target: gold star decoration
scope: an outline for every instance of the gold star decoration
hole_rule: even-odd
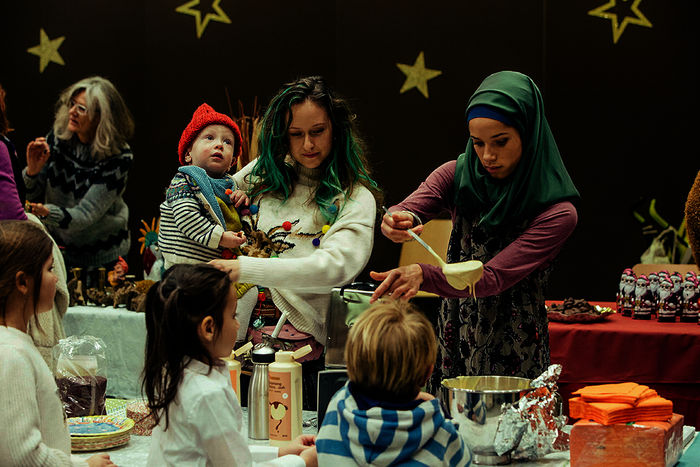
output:
[[[427,81],[436,77],[442,74],[442,71],[425,68],[424,59],[424,53],[422,50],[418,56],[413,66],[399,63],[396,63],[397,67],[406,75],[406,79],[399,93],[403,93],[415,87],[423,94],[425,98],[428,98],[428,90]]]
[[[214,21],[230,24],[231,20],[221,8],[220,5],[221,0],[214,0],[211,7],[216,13],[207,13],[202,21],[202,11],[193,8],[199,4],[201,0],[192,0],[179,6],[175,10],[176,12],[193,16],[196,22],[196,35],[198,39],[201,37],[209,22]]]
[[[40,57],[39,66],[39,70],[41,74],[51,61],[60,65],[65,65],[63,60],[58,51],[58,49],[66,38],[63,36],[50,40],[43,28],[40,28],[40,44],[26,50],[27,52],[36,55]]]
[[[639,5],[642,0],[631,0],[633,3],[630,9],[637,17],[625,16],[620,23],[618,14],[613,12],[609,12],[610,9],[616,7],[618,1],[623,2],[627,2],[628,0],[609,0],[609,2],[594,9],[588,12],[589,15],[610,20],[612,25],[613,42],[617,43],[628,24],[632,24],[651,28],[653,27],[649,20],[643,15],[639,9]]]

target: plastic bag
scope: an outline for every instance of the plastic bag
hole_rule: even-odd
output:
[[[105,414],[105,406],[107,379],[105,372],[106,361],[104,341],[96,337],[87,335],[71,336],[61,340],[53,349],[54,358],[56,362],[55,379],[67,417],[78,417]]]

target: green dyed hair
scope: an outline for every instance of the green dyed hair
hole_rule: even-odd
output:
[[[345,192],[349,198],[356,183],[366,186],[378,199],[380,191],[375,181],[371,178],[362,141],[358,136],[355,124],[355,117],[345,100],[334,94],[321,77],[313,76],[300,79],[294,82],[285,84],[271,101],[263,118],[259,139],[260,154],[251,173],[254,183],[250,194],[252,198],[265,192],[280,195],[286,201],[290,195],[297,176],[292,166],[284,161],[289,151],[288,130],[292,120],[292,107],[308,100],[314,102],[326,111],[332,126],[333,144],[329,155],[322,165],[323,173],[320,183],[314,194],[314,199],[323,215],[331,223],[340,211],[341,206],[333,207],[333,199],[339,194]]]

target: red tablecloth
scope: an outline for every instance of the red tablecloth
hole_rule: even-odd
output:
[[[586,385],[629,381],[647,385],[656,390],[661,396],[674,401],[674,412],[685,415],[685,424],[700,427],[700,325],[688,323],[660,323],[654,320],[642,321],[614,314],[608,320],[596,323],[576,324],[549,322],[551,357],[551,362],[562,364],[563,368],[559,386],[565,405],[565,413],[568,413],[568,401],[572,392]],[[589,303],[613,307],[614,303],[602,302]]]

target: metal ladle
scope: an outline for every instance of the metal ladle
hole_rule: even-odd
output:
[[[433,256],[437,261],[449,285],[458,290],[464,290],[470,287],[470,294],[474,295],[474,284],[480,280],[483,274],[483,262],[476,260],[471,260],[463,262],[453,263],[446,263],[432,248],[410,229],[406,231]],[[391,216],[391,214],[386,207],[382,207],[385,213]]]
[[[410,229],[406,231],[427,250],[438,262],[449,285],[458,290],[464,290],[470,287],[470,293],[474,295],[474,284],[480,280],[483,274],[483,262],[476,260],[471,260],[463,262],[453,263],[447,263],[425,242]]]

